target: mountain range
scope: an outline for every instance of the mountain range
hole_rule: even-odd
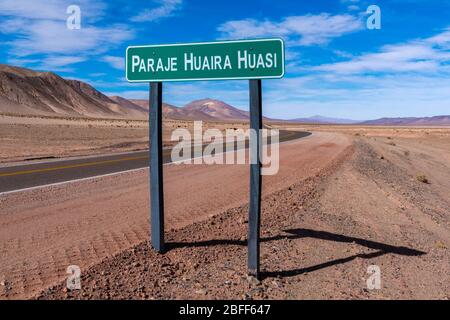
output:
[[[148,100],[127,99],[119,96],[107,96],[83,81],[65,79],[51,72],[39,72],[23,68],[0,64],[0,112],[11,114],[52,116],[67,116],[105,118],[146,119],[148,115]],[[182,108],[163,103],[163,115],[167,118],[185,120],[248,120],[248,112],[236,108],[222,101],[211,99],[194,100]]]
[[[355,124],[360,122],[360,121],[348,119],[334,118],[321,116],[319,115],[309,117],[305,118],[296,118],[288,121],[297,122],[307,123],[328,124]]]
[[[107,96],[83,81],[66,79],[51,72],[40,72],[24,68],[0,64],[0,113],[9,114],[74,117],[112,118],[117,119],[148,119],[148,100],[128,99],[118,96]],[[163,103],[163,116],[166,118],[182,120],[203,120],[207,121],[220,120],[232,120],[245,121],[249,119],[249,113],[234,107],[220,100],[207,98],[193,101],[182,107],[178,107]],[[284,121],[300,123],[335,124],[393,125],[450,125],[450,115],[416,118],[388,118],[359,122],[354,120],[333,118],[317,115],[306,118],[300,118]],[[263,118],[267,121],[282,121],[277,119]]]
[[[365,121],[360,124],[369,125],[382,125],[405,126],[450,126],[450,115],[442,115],[444,116],[422,117],[386,118],[382,118],[374,120]]]

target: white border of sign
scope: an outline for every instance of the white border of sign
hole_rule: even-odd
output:
[[[125,65],[126,77],[127,81],[131,83],[152,82],[170,82],[193,81],[200,81],[223,80],[238,80],[261,79],[278,79],[283,77],[285,73],[285,51],[284,40],[280,38],[266,38],[264,39],[256,39],[236,40],[216,41],[210,42],[188,43],[182,43],[151,45],[132,46],[128,46],[126,50],[126,58]],[[217,44],[226,43],[239,43],[252,42],[271,41],[275,41],[281,41],[282,53],[282,74],[279,76],[266,76],[244,77],[236,77],[214,78],[192,78],[174,79],[136,80],[128,80],[128,49],[133,48],[163,47],[166,46],[176,46],[199,45]]]

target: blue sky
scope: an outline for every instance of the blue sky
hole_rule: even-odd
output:
[[[286,41],[286,78],[263,81],[264,116],[284,119],[317,115],[356,119],[404,116],[430,116],[450,113],[450,0],[391,0],[379,1],[351,0],[277,1],[259,0],[255,1],[151,0],[142,1],[70,0],[0,0],[0,35],[1,55],[0,62],[40,70],[53,71],[64,77],[86,81],[107,95],[119,95],[129,98],[148,98],[148,85],[127,83],[124,77],[125,48],[130,45],[209,41],[224,39],[280,37]],[[206,97],[220,99],[242,109],[248,109],[248,81],[210,81],[206,82],[187,82],[164,84],[164,101],[181,107],[192,100]],[[81,30],[70,30],[66,27],[67,7],[73,3],[81,8]],[[366,26],[368,5],[377,4],[381,9],[381,30],[369,30]]]

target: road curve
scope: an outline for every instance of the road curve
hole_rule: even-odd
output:
[[[148,151],[141,151],[112,155],[101,155],[93,157],[72,159],[40,163],[34,163],[0,168],[0,195],[25,189],[83,179],[128,171],[149,166],[149,156]],[[298,139],[310,135],[310,132],[290,131],[286,131],[280,130],[280,142]],[[163,152],[163,163],[171,163],[171,149],[165,149]]]

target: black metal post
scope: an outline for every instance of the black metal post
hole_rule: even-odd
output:
[[[162,149],[162,82],[150,82],[150,89],[149,114],[149,131],[150,135],[149,140],[150,147],[149,151],[150,163],[150,197],[151,201],[150,205],[151,209],[151,240],[153,248],[158,252],[163,252],[164,248],[164,205],[163,182]]]
[[[249,274],[258,278],[260,270],[260,222],[261,200],[261,187],[262,183],[261,170],[261,161],[260,157],[261,151],[262,108],[262,99],[261,82],[260,78],[255,80],[249,80],[250,119],[250,128],[257,134],[252,137],[256,137],[256,141],[250,142],[250,156],[252,156],[252,147],[257,149],[253,151],[253,155],[256,155],[257,159],[252,159],[250,167],[250,201],[249,205],[248,234],[248,270]]]

